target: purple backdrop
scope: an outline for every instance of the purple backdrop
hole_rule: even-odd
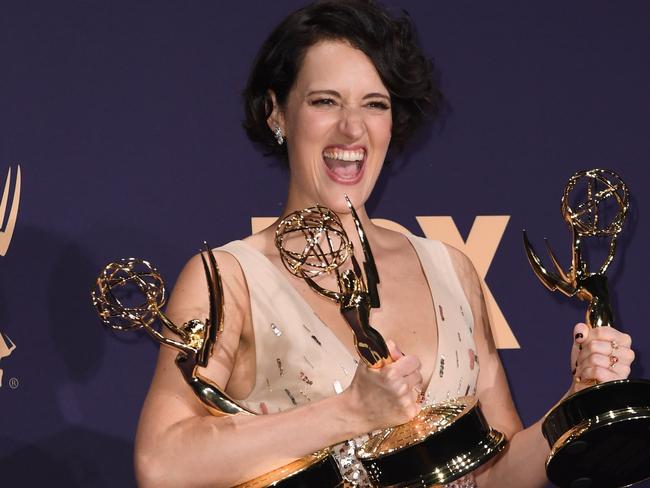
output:
[[[276,215],[284,202],[286,172],[253,150],[240,128],[241,106],[239,95],[254,53],[272,27],[300,2],[183,2],[78,2],[4,2],[0,16],[0,175],[21,164],[22,189],[18,219],[10,249],[0,260],[0,329],[17,347],[0,365],[5,374],[0,392],[0,485],[15,486],[126,486],[134,485],[131,460],[137,417],[153,371],[157,347],[142,337],[112,334],[100,327],[88,295],[97,272],[107,261],[126,256],[144,256],[158,265],[170,287],[183,264],[205,238],[214,246],[250,233],[250,217]],[[418,25],[422,42],[442,72],[444,89],[453,109],[442,131],[420,137],[416,146],[387,169],[369,206],[371,215],[393,220],[421,235],[415,216],[453,216],[465,238],[476,215],[512,216],[486,279],[522,347],[501,352],[520,414],[527,424],[542,416],[566,389],[569,381],[568,353],[572,324],[583,317],[584,307],[548,293],[533,277],[522,249],[520,230],[526,225],[540,246],[542,236],[550,237],[562,259],[568,259],[568,234],[559,214],[559,198],[565,181],[577,169],[608,166],[620,172],[631,187],[633,209],[611,274],[620,326],[634,336],[637,354],[633,376],[649,376],[650,354],[646,307],[648,263],[644,248],[650,237],[648,111],[650,107],[650,4],[644,1],[434,2],[400,0],[389,3],[407,9]]]

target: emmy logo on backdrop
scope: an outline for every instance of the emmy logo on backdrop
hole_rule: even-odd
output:
[[[15,227],[19,207],[21,187],[21,176],[20,165],[17,166],[14,188],[11,205],[8,216],[6,215],[7,205],[9,200],[12,176],[12,171],[9,167],[0,205],[0,255],[4,256],[9,248]]]
[[[11,354],[16,348],[16,346],[6,334],[0,332],[0,363],[5,358],[11,355]],[[0,368],[0,388],[2,387],[3,369]]]
[[[0,204],[0,255],[5,256],[11,242],[17,218],[19,206],[21,186],[21,175],[20,166],[17,166],[15,183],[8,216],[6,213],[11,191],[12,171],[10,167],[8,170]],[[0,331],[0,362],[9,356],[16,349],[16,345],[7,335]],[[0,367],[0,389],[3,385],[3,369]],[[13,377],[9,383],[17,381]]]

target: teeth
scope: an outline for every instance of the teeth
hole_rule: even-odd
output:
[[[354,161],[358,162],[362,160],[364,156],[365,152],[364,150],[351,151],[343,150],[325,150],[323,153],[324,157],[329,159],[333,159],[350,162]]]

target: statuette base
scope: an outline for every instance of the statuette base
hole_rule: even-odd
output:
[[[504,449],[507,441],[503,434],[490,428],[482,414],[477,399],[473,397],[462,397],[451,401],[427,406],[410,422],[388,429],[370,438],[358,453],[359,458],[373,481],[380,487],[401,488],[443,485],[459,479],[486,462]]]
[[[552,449],[546,464],[547,476],[553,483],[562,488],[605,488],[630,486],[650,477],[650,380],[619,380],[596,385],[581,391],[567,398],[548,413],[542,426],[542,430]]]

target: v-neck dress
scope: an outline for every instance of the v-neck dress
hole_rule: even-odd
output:
[[[229,253],[239,262],[248,286],[256,355],[256,374],[255,385],[247,398],[238,401],[243,407],[260,414],[274,413],[337,394],[346,389],[352,381],[358,362],[330,329],[315,313],[289,280],[266,256],[244,241],[233,241],[217,249]],[[438,338],[435,369],[425,394],[425,403],[430,404],[456,397],[475,394],[479,367],[473,335],[474,322],[471,310],[446,248],[442,243],[411,235],[407,235],[419,259],[431,292],[436,315]],[[339,464],[342,474],[351,486],[370,486],[363,468],[355,456],[356,447],[364,438],[358,438],[333,447],[332,452]],[[456,486],[475,486],[469,479]]]

